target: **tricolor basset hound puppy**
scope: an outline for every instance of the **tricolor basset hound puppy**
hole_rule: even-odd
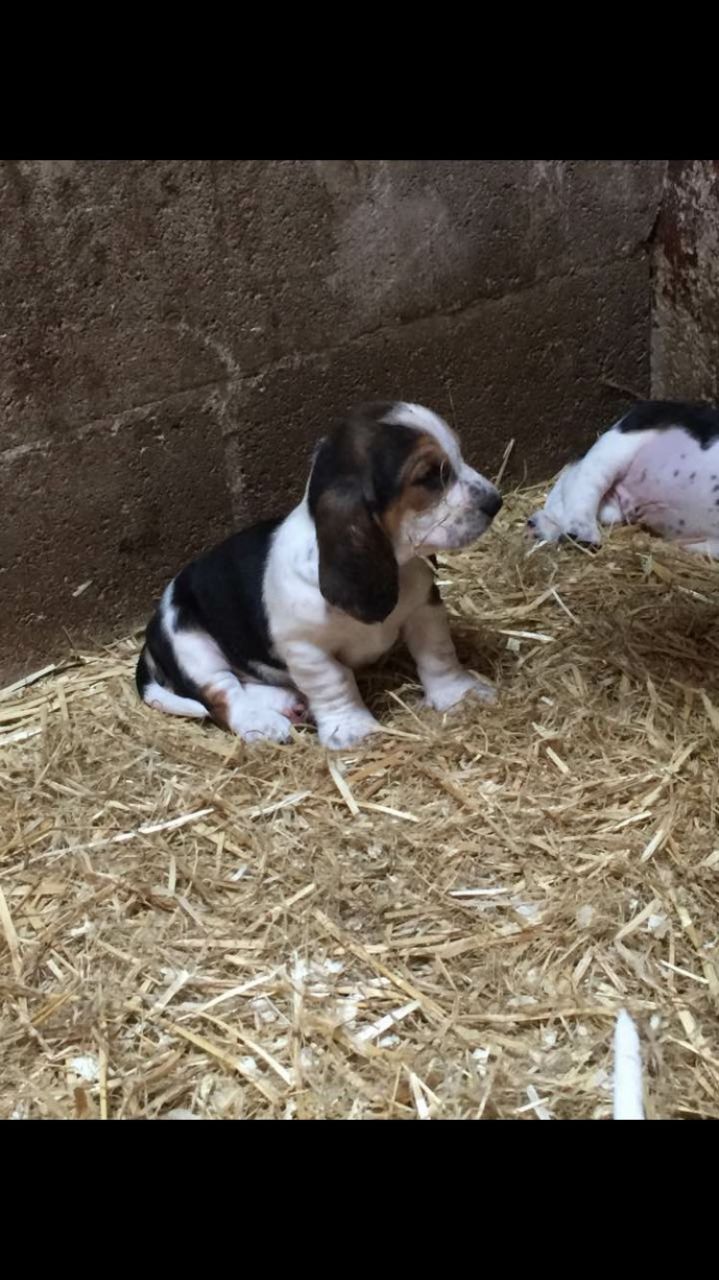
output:
[[[268,520],[236,534],[183,569],[168,586],[149,625],[137,669],[137,690],[148,705],[175,715],[206,717],[247,740],[287,740],[291,723],[310,711],[322,745],[335,750],[354,746],[380,727],[361,699],[353,671],[385,654],[401,635],[415,660],[428,705],[444,711],[472,692],[484,701],[493,699],[493,688],[460,667],[429,559],[434,553],[467,547],[486,531],[503,502],[496,488],[463,460],[456,434],[431,410],[411,403],[393,402],[358,406],[317,445],[303,500],[284,518]]]
[[[527,522],[527,532],[531,538],[553,542],[566,537],[594,546],[601,542],[600,525],[640,524],[661,537],[682,544],[686,550],[719,558],[719,409],[714,405],[667,401],[640,402],[599,438],[581,461],[571,464],[561,473],[546,502]]]

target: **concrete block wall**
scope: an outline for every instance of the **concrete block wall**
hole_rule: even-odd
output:
[[[69,642],[102,641],[143,620],[167,580],[187,559],[240,524],[286,507],[302,493],[312,443],[335,414],[357,399],[403,397],[424,401],[456,422],[474,464],[492,474],[509,439],[515,437],[514,476],[547,477],[633,397],[649,391],[649,237],[655,221],[664,165],[645,161],[31,161],[0,161],[0,672],[6,678],[63,654]]]

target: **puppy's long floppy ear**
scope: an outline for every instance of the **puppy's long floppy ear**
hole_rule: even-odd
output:
[[[399,594],[399,576],[397,562],[389,539],[371,512],[358,483],[338,482],[325,489],[317,502],[315,520],[319,551],[319,584],[321,593],[328,603],[340,609],[360,622],[371,624],[383,621],[396,606]]]
[[[397,561],[390,541],[372,510],[371,494],[366,493],[367,483],[358,476],[332,474],[332,459],[325,456],[322,444],[317,454],[309,491],[310,511],[314,518],[319,550],[319,588],[326,601],[358,621],[368,624],[382,622],[396,606],[399,595],[399,575]]]

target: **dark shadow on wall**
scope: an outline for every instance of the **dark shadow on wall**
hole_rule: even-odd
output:
[[[717,401],[719,397],[719,160],[677,160],[669,162],[653,248],[653,274],[652,389],[658,397]]]

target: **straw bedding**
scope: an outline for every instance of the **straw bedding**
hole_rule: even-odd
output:
[[[362,688],[387,731],[365,748],[329,758],[306,729],[290,745],[249,747],[211,727],[160,715],[140,705],[131,680],[138,636],[74,659],[0,695],[0,1113],[15,1117],[202,1118],[602,1118],[611,1115],[611,1034],[618,1009],[628,1007],[641,1032],[649,1117],[719,1118],[717,743],[719,739],[718,568],[630,529],[615,532],[596,556],[575,548],[526,552],[519,526],[540,496],[515,494],[485,542],[440,566],[462,659],[499,685],[497,707],[468,703],[446,717],[420,709],[414,669],[401,652],[365,675]]]

